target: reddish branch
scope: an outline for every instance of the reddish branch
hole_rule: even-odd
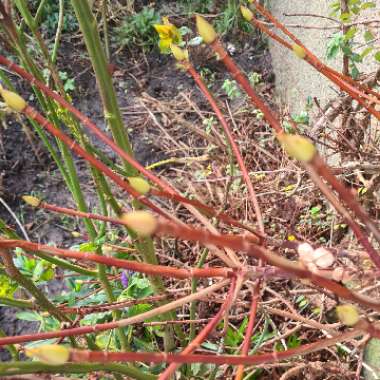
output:
[[[376,302],[372,299],[354,292],[348,289],[337,282],[331,280],[323,277],[317,272],[312,272],[308,270],[300,263],[289,260],[272,252],[265,248],[255,244],[248,237],[240,235],[231,235],[213,234],[206,230],[193,228],[186,226],[176,224],[166,220],[158,220],[158,224],[155,234],[162,236],[169,236],[201,243],[207,245],[209,244],[234,250],[244,252],[249,255],[257,258],[286,272],[298,278],[308,279],[316,285],[324,288],[343,298],[380,311],[380,303]],[[106,264],[112,261],[120,267],[133,270],[138,269],[146,273],[179,278],[190,278],[196,274],[201,273],[222,277],[233,277],[236,273],[234,270],[226,268],[215,268],[203,269],[204,272],[199,272],[195,269],[176,269],[165,267],[148,266],[148,264],[139,263],[99,256],[89,253],[79,253],[45,246],[48,252],[52,254],[67,257],[87,259]],[[29,250],[41,250],[42,245],[19,240],[0,240],[0,247],[9,248],[20,247]],[[240,269],[247,272],[242,274],[247,276],[249,272],[247,268]],[[145,268],[140,266],[145,264]]]
[[[33,252],[42,252],[62,257],[75,259],[82,261],[89,261],[93,262],[146,274],[180,279],[199,278],[207,278],[214,277],[229,278],[235,276],[235,270],[228,268],[199,268],[179,269],[166,266],[148,264],[105,256],[98,255],[94,253],[68,250],[67,249],[57,248],[42,244],[21,240],[12,240],[0,239],[0,247],[7,248],[14,248],[18,247]]]
[[[282,128],[280,123],[278,119],[274,114],[272,110],[266,105],[256,93],[251,86],[248,79],[244,74],[239,68],[234,61],[229,55],[222,45],[219,39],[217,39],[210,45],[212,49],[218,54],[219,58],[224,64],[233,77],[240,85],[245,91],[252,101],[263,113],[265,118],[274,129],[278,133],[282,133]]]
[[[199,333],[193,341],[189,343],[187,347],[178,355],[187,357],[186,356],[192,353],[197,349],[219,323],[225,312],[227,312],[232,304],[234,291],[236,286],[236,279],[233,279],[226,299],[222,305],[219,311],[208,323]],[[173,363],[160,375],[158,380],[168,380],[175,371],[179,366],[179,363]]]
[[[258,281],[252,290],[252,299],[251,306],[248,323],[247,327],[245,331],[245,335],[241,352],[242,356],[248,356],[249,350],[251,343],[251,339],[254,327],[256,316],[258,304],[260,288],[260,282]],[[237,369],[235,380],[242,380],[244,373],[244,365],[240,365]]]
[[[225,214],[216,212],[213,208],[207,206],[198,201],[190,200],[182,196],[168,183],[164,180],[159,178],[140,164],[132,157],[118,146],[97,127],[90,119],[69,103],[65,99],[38,80],[32,75],[24,70],[19,66],[0,55],[0,64],[6,67],[19,75],[41,90],[46,95],[50,97],[80,120],[82,124],[86,127],[123,159],[158,186],[164,190],[151,189],[152,195],[163,197],[193,206],[206,212],[211,215],[232,225],[248,230],[263,239],[263,237],[255,231]]]
[[[260,98],[251,86],[247,77],[242,72],[231,57],[228,54],[218,38],[209,46],[216,52],[231,74],[246,92],[253,102],[263,113],[266,119],[272,127],[278,134],[283,133],[278,117]],[[336,177],[332,175],[329,168],[319,155],[316,156],[309,166],[314,168],[318,171],[319,175],[325,179],[347,205],[375,236],[380,243],[380,232],[375,224],[371,220],[367,213],[363,210],[359,203],[351,193]],[[362,233],[361,229],[353,219],[349,222],[356,227],[353,230],[357,237],[359,242],[363,244],[375,265],[380,269],[380,257],[377,251],[371,245],[368,238]],[[321,182],[317,182],[318,186]],[[332,194],[331,190],[328,191]]]
[[[333,69],[322,62],[309,50],[307,48],[294,34],[287,29],[285,25],[272,15],[266,8],[256,1],[254,1],[254,4],[259,13],[260,13],[265,17],[276,27],[280,30],[291,39],[291,40],[304,49],[310,62],[316,69],[320,68],[329,72],[332,74],[362,91],[374,95],[378,99],[380,99],[380,94],[375,91],[371,88],[353,80],[350,76],[341,73]],[[291,49],[291,45],[281,38],[277,36],[276,41],[282,44],[286,47]],[[261,29],[261,26],[266,26],[262,24],[257,26]],[[274,34],[272,31],[269,35],[273,38],[272,34]],[[265,33],[270,30],[266,27]],[[255,22],[260,22],[255,19],[252,20]],[[367,99],[373,101],[372,97]]]
[[[254,188],[250,179],[249,174],[242,157],[238,146],[236,143],[236,138],[230,128],[216,101],[207,87],[199,74],[192,65],[188,61],[184,65],[189,73],[193,78],[201,91],[211,106],[221,124],[230,144],[237,161],[240,168],[249,193],[250,197],[256,216],[259,229],[262,234],[265,234],[264,225],[260,208]]]
[[[248,356],[217,355],[203,354],[191,354],[185,355],[161,353],[109,352],[72,350],[70,360],[74,362],[129,362],[166,363],[206,363],[220,365],[255,365],[281,361],[295,356],[308,354],[328,347],[342,341],[349,340],[362,335],[362,331],[355,329],[355,330],[341,334],[335,337],[319,341],[314,343],[306,344],[296,348],[284,351]]]

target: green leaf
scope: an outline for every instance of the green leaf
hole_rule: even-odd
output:
[[[356,27],[350,27],[348,31],[346,32],[344,36],[345,36],[345,40],[348,41],[352,39],[353,39],[353,38],[358,31],[358,28]]]
[[[13,282],[10,278],[4,275],[0,275],[0,297],[6,297],[14,299],[13,298],[14,292],[16,291],[18,287],[17,283]]]
[[[368,2],[361,4],[360,8],[363,10],[371,8],[375,8],[376,6],[376,4],[375,3],[371,1],[372,2]]]
[[[366,30],[364,34],[365,43],[366,42],[367,42],[371,41],[375,39],[374,35],[372,34],[370,30]]]
[[[380,339],[373,338],[368,341],[364,350],[364,362],[372,368],[373,368],[374,372],[370,371],[364,366],[364,376],[365,380],[376,380],[380,379]]]
[[[16,316],[18,319],[33,322],[40,322],[42,321],[42,317],[36,312],[32,311],[24,311],[16,313]]]
[[[115,351],[117,350],[117,346],[114,337],[114,333],[112,332],[105,332],[98,334],[96,337],[96,344],[103,350],[110,350]]]
[[[211,351],[217,352],[219,348],[220,347],[216,344],[209,342],[203,342],[201,346],[206,349],[210,350]]]
[[[79,249],[80,252],[91,252],[96,251],[97,247],[97,245],[91,242],[88,242],[80,244]]]
[[[152,309],[152,306],[148,304],[138,304],[133,306],[128,309],[128,317],[133,317],[133,316],[141,314]]]
[[[342,34],[340,33],[336,33],[329,41],[327,45],[327,49],[326,53],[327,59],[335,59],[338,54],[341,48],[344,38]]]
[[[340,21],[344,23],[349,22],[351,18],[351,14],[347,12],[345,12],[341,14],[339,18],[340,18]]]
[[[315,206],[310,209],[310,214],[313,216],[317,216],[319,213],[322,207],[319,205],[317,206]]]
[[[287,344],[288,348],[296,348],[300,346],[301,345],[301,341],[297,335],[293,334],[289,336],[287,340]]]
[[[372,52],[373,48],[374,47],[367,47],[367,48],[363,50],[360,54],[360,55],[362,59],[363,60],[368,54]]]
[[[377,61],[380,62],[380,51],[378,52],[376,52],[374,56]]]

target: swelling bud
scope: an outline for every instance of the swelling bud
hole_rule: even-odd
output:
[[[203,40],[206,44],[210,44],[214,42],[217,38],[217,34],[214,29],[213,26],[202,17],[197,15],[196,18],[196,24],[199,35],[201,36]]]
[[[346,305],[341,305],[336,307],[336,312],[339,319],[343,324],[350,327],[355,325],[359,320],[359,314],[357,309],[355,305],[349,304],[344,304]]]
[[[253,19],[253,13],[249,8],[242,5],[240,8],[241,13],[244,19],[249,22]]]
[[[294,53],[298,58],[303,59],[306,57],[306,51],[302,47],[297,44],[293,44],[292,47],[292,49]]]
[[[171,47],[171,51],[176,60],[180,62],[183,61],[188,61],[189,59],[189,54],[187,49],[182,49],[176,45],[175,44],[171,44],[170,49]]]
[[[156,231],[158,224],[157,219],[150,213],[146,211],[135,211],[130,213],[126,213],[121,216],[121,221],[125,223],[127,227],[133,230],[138,236],[143,237],[147,237],[152,235]]]
[[[298,135],[281,133],[276,136],[284,149],[289,156],[298,160],[302,162],[310,162],[316,155],[317,151],[314,145],[308,138]]]
[[[38,198],[33,196],[25,195],[26,196],[22,196],[23,201],[29,205],[33,207],[37,207],[41,204],[41,200]]]
[[[6,105],[12,110],[17,112],[21,112],[22,111],[26,108],[27,104],[23,98],[21,96],[14,92],[3,89],[5,88],[0,87],[0,94],[2,97]]]
[[[69,350],[65,346],[52,344],[50,345],[43,345],[38,347],[25,349],[25,353],[28,357],[37,359],[46,364],[51,365],[63,365],[69,360],[70,354]]]
[[[150,184],[144,179],[140,177],[129,177],[128,180],[129,183],[134,190],[143,195],[147,194],[150,190]]]

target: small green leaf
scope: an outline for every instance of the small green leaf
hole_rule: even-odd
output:
[[[351,18],[351,17],[350,13],[346,12],[345,12],[341,14],[340,17],[339,16],[341,22],[346,23],[344,22],[349,22]]]
[[[97,245],[91,242],[85,242],[87,243],[82,243],[79,247],[79,251],[82,252],[91,252],[96,251],[97,247]]]
[[[380,51],[378,52],[376,52],[374,56],[377,61],[380,62]]]
[[[364,34],[365,43],[366,42],[368,42],[374,40],[372,39],[376,39],[375,38],[370,30],[366,30]]]
[[[364,350],[364,362],[374,370],[374,372],[370,371],[367,367],[364,367],[364,376],[365,380],[376,380],[380,379],[380,339],[373,338],[368,341]]]
[[[372,2],[368,2],[361,4],[360,8],[363,10],[371,8],[375,8],[376,6],[376,4],[375,3],[371,1]]]
[[[301,345],[301,341],[297,335],[293,334],[289,336],[287,340],[287,344],[288,348],[296,348],[300,346]]]
[[[362,59],[362,60],[369,54],[373,51],[373,47],[367,47],[367,48],[363,50],[360,54],[360,55]]]
[[[358,29],[357,27],[351,27],[345,34],[345,40],[348,41],[352,39],[355,35],[357,33]]]
[[[16,313],[16,316],[18,319],[33,322],[40,322],[42,321],[42,317],[37,313],[33,311],[24,311]]]
[[[0,275],[0,297],[5,297],[12,298],[13,300],[13,295],[14,293],[17,289],[18,285],[15,283],[8,277],[4,275]]]

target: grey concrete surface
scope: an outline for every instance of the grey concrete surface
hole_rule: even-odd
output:
[[[270,48],[276,80],[277,93],[280,104],[288,106],[291,113],[297,113],[304,109],[307,98],[309,96],[318,98],[323,105],[336,94],[337,89],[326,79],[305,62],[301,61],[290,52],[275,42],[270,41]],[[330,5],[333,0],[293,0],[289,1],[277,0],[270,0],[270,10],[282,23],[310,26],[317,26],[323,28],[331,28],[337,24],[327,19],[301,16],[294,17],[286,16],[286,14],[310,14],[328,16],[331,12]],[[326,46],[329,39],[336,30],[332,29],[319,29],[291,28],[289,29],[317,56],[329,65],[339,70],[342,66],[342,60],[341,56],[335,61],[326,61]],[[361,68],[365,72],[370,72],[376,70],[377,65],[372,57],[369,57]],[[365,18],[375,18],[379,16],[380,6],[380,0],[377,0],[377,8],[366,11]],[[372,28],[372,34],[379,35],[378,28]]]

